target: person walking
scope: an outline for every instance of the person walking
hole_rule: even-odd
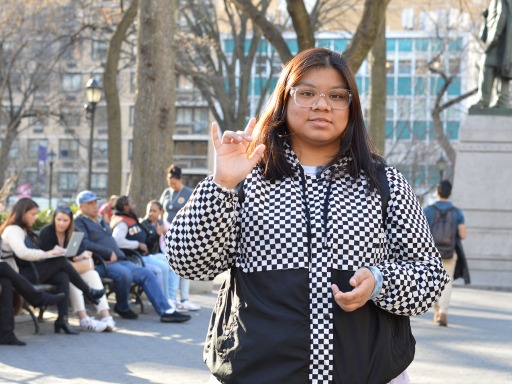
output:
[[[402,375],[414,357],[414,342],[408,317],[426,312],[438,297],[448,278],[428,230],[428,225],[418,200],[404,177],[377,155],[366,132],[355,78],[343,56],[324,47],[300,51],[283,69],[275,88],[258,121],[251,119],[245,130],[220,132],[216,123],[212,124],[211,133],[215,151],[214,174],[199,183],[185,207],[177,213],[166,236],[169,263],[180,276],[191,279],[210,280],[222,272],[229,271],[213,311],[204,350],[204,358],[217,383],[387,383]]]
[[[437,202],[424,208],[424,212],[432,232],[437,232],[433,227],[436,220],[443,220],[440,215],[450,215],[453,217],[445,219],[453,228],[446,228],[447,235],[454,238],[450,239],[453,244],[453,248],[447,250],[447,256],[443,256],[442,263],[444,268],[450,277],[450,281],[446,285],[439,300],[434,303],[434,322],[440,326],[448,326],[447,316],[450,303],[456,264],[458,259],[457,252],[455,252],[457,237],[461,240],[466,239],[466,228],[464,216],[462,210],[454,206],[449,200],[452,189],[452,184],[447,180],[442,180],[436,187]]]

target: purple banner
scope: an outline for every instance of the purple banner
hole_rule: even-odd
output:
[[[37,182],[41,184],[45,184],[46,180],[46,167],[47,151],[47,147],[40,145],[39,144],[38,151],[38,155],[37,176]]]

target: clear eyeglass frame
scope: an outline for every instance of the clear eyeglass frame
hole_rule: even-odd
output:
[[[348,96],[348,101],[342,106],[335,103],[331,100],[328,96],[331,92],[321,93],[314,88],[310,87],[290,87],[290,93],[295,103],[298,107],[305,108],[310,108],[317,104],[321,97],[323,96],[331,109],[342,110],[348,108],[351,103],[352,99],[352,91],[347,89],[340,88],[335,90],[339,90],[347,92]],[[297,101],[297,91],[301,89],[315,91],[318,95],[315,97],[311,97],[311,101],[305,104],[302,104]]]

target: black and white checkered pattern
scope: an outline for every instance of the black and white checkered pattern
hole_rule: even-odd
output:
[[[389,167],[387,171],[390,190],[385,233],[382,226],[381,201],[379,194],[368,192],[364,174],[356,181],[348,175],[332,175],[329,169],[316,176],[306,176],[306,192],[302,188],[299,176],[273,182],[264,179],[259,169],[255,168],[244,184],[245,198],[243,206],[239,206],[237,193],[220,188],[209,177],[200,183],[184,209],[179,212],[167,236],[168,258],[173,269],[182,276],[192,279],[210,279],[234,265],[249,274],[262,271],[309,268],[310,294],[310,365],[309,380],[313,383],[332,383],[333,336],[331,278],[332,269],[355,271],[361,267],[375,265],[382,271],[384,279],[382,291],[375,301],[376,305],[395,314],[412,315],[425,313],[437,298],[448,278],[443,269],[422,210],[412,190],[404,178],[396,169]],[[311,266],[308,258],[308,239],[305,221],[306,214],[303,202],[304,194],[307,198],[311,220],[312,254]],[[322,212],[327,186],[331,182],[332,190],[328,207],[328,221],[324,223]],[[298,161],[290,150],[287,158],[298,168]],[[351,159],[343,159],[341,166]]]

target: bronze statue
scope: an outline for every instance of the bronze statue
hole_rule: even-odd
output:
[[[480,99],[472,108],[489,108],[493,89],[495,85],[498,98],[496,104],[491,108],[510,108],[510,96],[509,83],[512,76],[512,0],[490,0],[489,6],[483,13],[485,21],[482,27],[481,39],[485,44],[485,59],[481,74],[480,95]]]

